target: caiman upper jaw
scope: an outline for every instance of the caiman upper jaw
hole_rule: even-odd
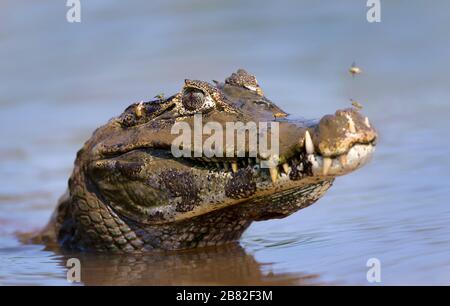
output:
[[[357,109],[350,108],[336,111],[335,115],[326,115],[316,124],[305,127],[299,126],[293,122],[280,123],[280,164],[276,167],[269,169],[271,179],[274,183],[283,178],[283,172],[295,180],[308,176],[323,177],[333,177],[343,175],[359,168],[368,162],[373,154],[377,137],[377,133],[371,125],[368,118],[361,115]],[[292,170],[302,174],[300,178],[297,173],[292,176]],[[294,138],[298,139],[299,146],[295,146]]]
[[[284,120],[279,123],[280,129],[279,142],[280,140],[279,165],[266,170],[272,182],[276,182],[283,177],[283,173],[297,180],[306,176],[336,176],[345,174],[358,168],[368,161],[374,150],[377,133],[372,127],[367,117],[363,117],[356,109],[351,108],[337,111],[334,115],[326,115],[316,124],[307,126],[288,120]],[[97,145],[94,151],[101,149],[104,157],[106,151],[115,155],[122,154],[135,149],[144,148],[149,148],[170,150],[170,139],[174,138],[167,129],[160,129],[155,133],[144,125],[142,128],[121,130],[118,138],[108,137],[102,142]],[[210,166],[218,165],[217,170],[236,173],[242,166],[247,167],[247,158],[204,158],[192,158]],[[298,174],[292,175],[290,170],[294,167],[298,168]],[[227,118],[213,117],[214,120],[227,120]],[[130,143],[124,143],[122,139],[132,139]],[[162,143],[166,143],[166,148],[161,147]]]
[[[278,165],[265,170],[272,182],[283,185],[286,180],[296,181],[310,176],[319,177],[336,177],[354,171],[369,161],[375,149],[377,134],[370,124],[369,119],[363,116],[354,108],[335,111],[335,115],[325,115],[317,124],[306,127],[289,121],[280,122],[280,159]],[[228,171],[237,172],[242,166],[247,167],[246,158],[230,161],[230,166],[223,167]]]

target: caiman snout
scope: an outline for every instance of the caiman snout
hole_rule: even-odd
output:
[[[356,110],[352,108],[350,109],[340,110],[336,111],[335,115],[325,115],[320,121],[313,134],[313,139],[314,143],[321,155],[328,157],[334,157],[348,152],[352,146],[359,143],[362,144],[368,144],[376,140],[377,134],[370,124],[368,117],[364,117]]]
[[[317,125],[310,129],[305,138],[305,148],[307,152],[316,154],[309,154],[309,159],[313,165],[313,173],[318,174],[335,176],[345,174],[358,168],[367,163],[370,159],[375,148],[375,142],[377,137],[377,133],[370,123],[368,117],[364,117],[357,109],[349,108],[350,109],[339,110],[333,115],[327,115],[322,118]]]

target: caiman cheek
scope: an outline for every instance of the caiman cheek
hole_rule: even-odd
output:
[[[232,178],[226,183],[225,188],[225,196],[235,199],[250,197],[252,195],[256,192],[256,184],[253,180],[253,176],[252,171],[248,168],[244,169],[241,169],[235,173],[232,174]]]

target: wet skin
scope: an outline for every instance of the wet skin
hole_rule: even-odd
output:
[[[68,192],[62,197],[48,225],[34,240],[60,245],[70,249],[106,252],[142,252],[155,249],[175,250],[223,244],[238,240],[245,229],[254,221],[285,217],[316,202],[331,186],[336,176],[344,175],[364,165],[373,153],[377,136],[368,119],[355,108],[340,110],[315,122],[289,120],[288,115],[265,96],[254,76],[239,69],[222,83],[211,84],[206,82],[187,80],[180,92],[167,98],[160,97],[153,101],[132,104],[120,115],[96,130],[77,155],[73,172],[69,180]],[[242,157],[188,157],[175,158],[171,152],[172,141],[179,135],[170,133],[174,123],[184,122],[193,128],[194,114],[202,114],[203,123],[216,122],[223,124],[227,122],[279,122],[279,162],[270,169],[260,168],[260,162],[274,156]]]

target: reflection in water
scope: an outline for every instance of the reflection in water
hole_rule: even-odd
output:
[[[319,283],[317,275],[305,275],[298,273],[270,273],[270,265],[264,265],[259,263],[238,244],[230,244],[224,246],[177,252],[161,252],[157,251],[144,254],[128,255],[119,255],[82,253],[63,253],[59,260],[59,264],[64,266],[69,258],[78,258],[81,263],[81,275],[82,283],[86,285],[302,285]]]

